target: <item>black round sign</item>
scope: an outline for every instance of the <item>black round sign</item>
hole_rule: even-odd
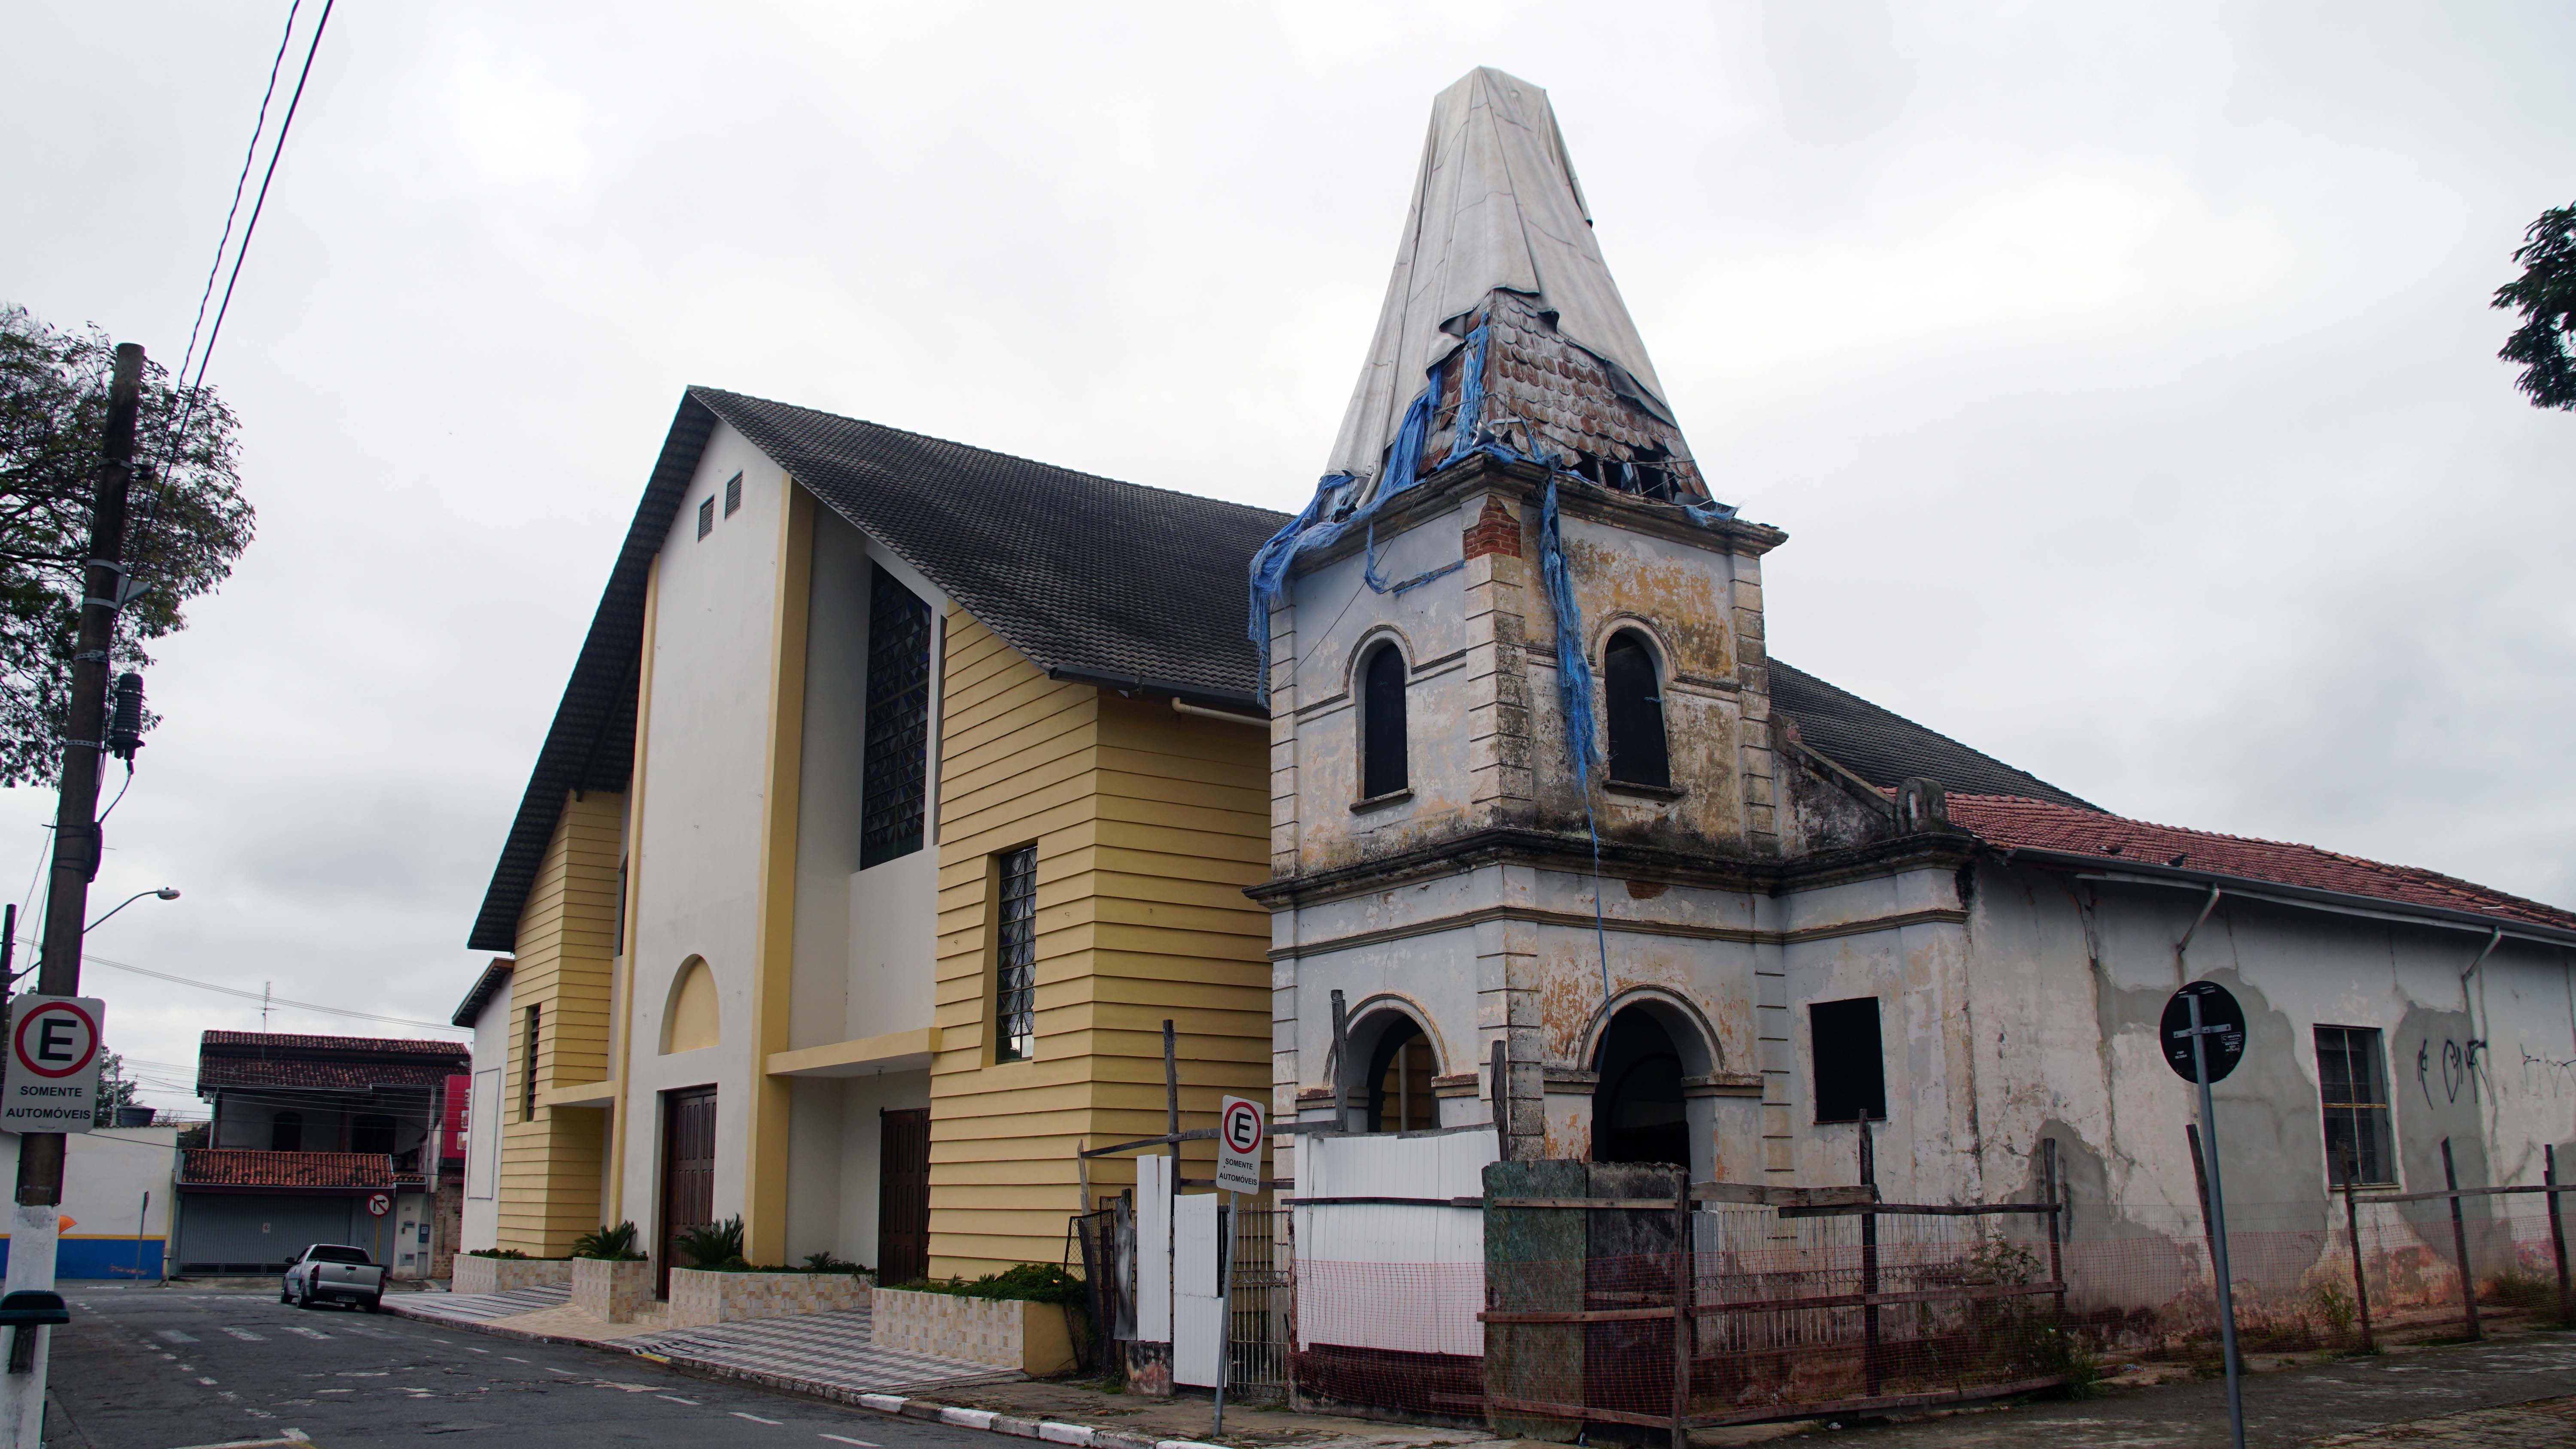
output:
[[[2187,985],[2173,994],[2163,1011],[2158,1034],[2163,1055],[2179,1077],[2188,1082],[2197,1081],[2191,1038],[2191,998],[2198,997],[2208,1081],[2221,1081],[2235,1069],[2244,1052],[2246,1040],[2245,1017],[2233,995],[2214,981],[2200,981]]]

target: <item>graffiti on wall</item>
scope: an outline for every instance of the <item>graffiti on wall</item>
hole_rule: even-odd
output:
[[[2419,1087],[2428,1106],[2436,1105],[2432,1091],[2437,1067],[2445,1101],[2456,1104],[2465,1092],[2472,1103],[2477,1102],[2479,1053],[2489,1044],[2482,1039],[2471,1038],[2465,1042],[2448,1037],[2441,1041],[2437,1053],[2434,1042],[2428,1037],[2420,1044],[2416,1062]]]

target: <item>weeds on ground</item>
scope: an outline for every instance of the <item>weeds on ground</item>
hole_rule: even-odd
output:
[[[2557,1295],[2554,1279],[2517,1266],[2500,1272],[2482,1282],[2478,1295],[2480,1303],[2545,1313],[2555,1310]]]

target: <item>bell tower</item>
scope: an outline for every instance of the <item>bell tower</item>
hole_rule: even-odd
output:
[[[1497,70],[1478,69],[1440,95],[1377,332],[1315,499],[1255,557],[1251,633],[1266,649],[1273,738],[1272,880],[1252,892],[1274,910],[1276,1111],[1365,1131],[1385,1122],[1381,1057],[1426,1055],[1438,1126],[1492,1123],[1500,1112],[1515,1156],[1584,1156],[1609,1143],[1687,1145],[1702,1176],[1728,1137],[1760,1134],[1750,1121],[1726,1122],[1716,1099],[1760,1092],[1751,1027],[1753,879],[1782,849],[1763,641],[1760,558],[1786,537],[1714,500],[1604,262],[1545,92]],[[1637,1109],[1656,1121],[1595,1134],[1592,1100],[1605,1066],[1671,1058],[1674,1083]]]

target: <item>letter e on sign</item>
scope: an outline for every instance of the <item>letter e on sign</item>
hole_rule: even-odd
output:
[[[1266,1126],[1261,1106],[1251,1100],[1229,1096],[1222,1098],[1215,1183],[1218,1189],[1256,1195],[1261,1189],[1260,1158]]]
[[[5,1076],[0,1078],[0,1130],[15,1132],[87,1132],[92,1127],[103,1036],[104,1004],[101,999],[28,995],[11,1002]]]

